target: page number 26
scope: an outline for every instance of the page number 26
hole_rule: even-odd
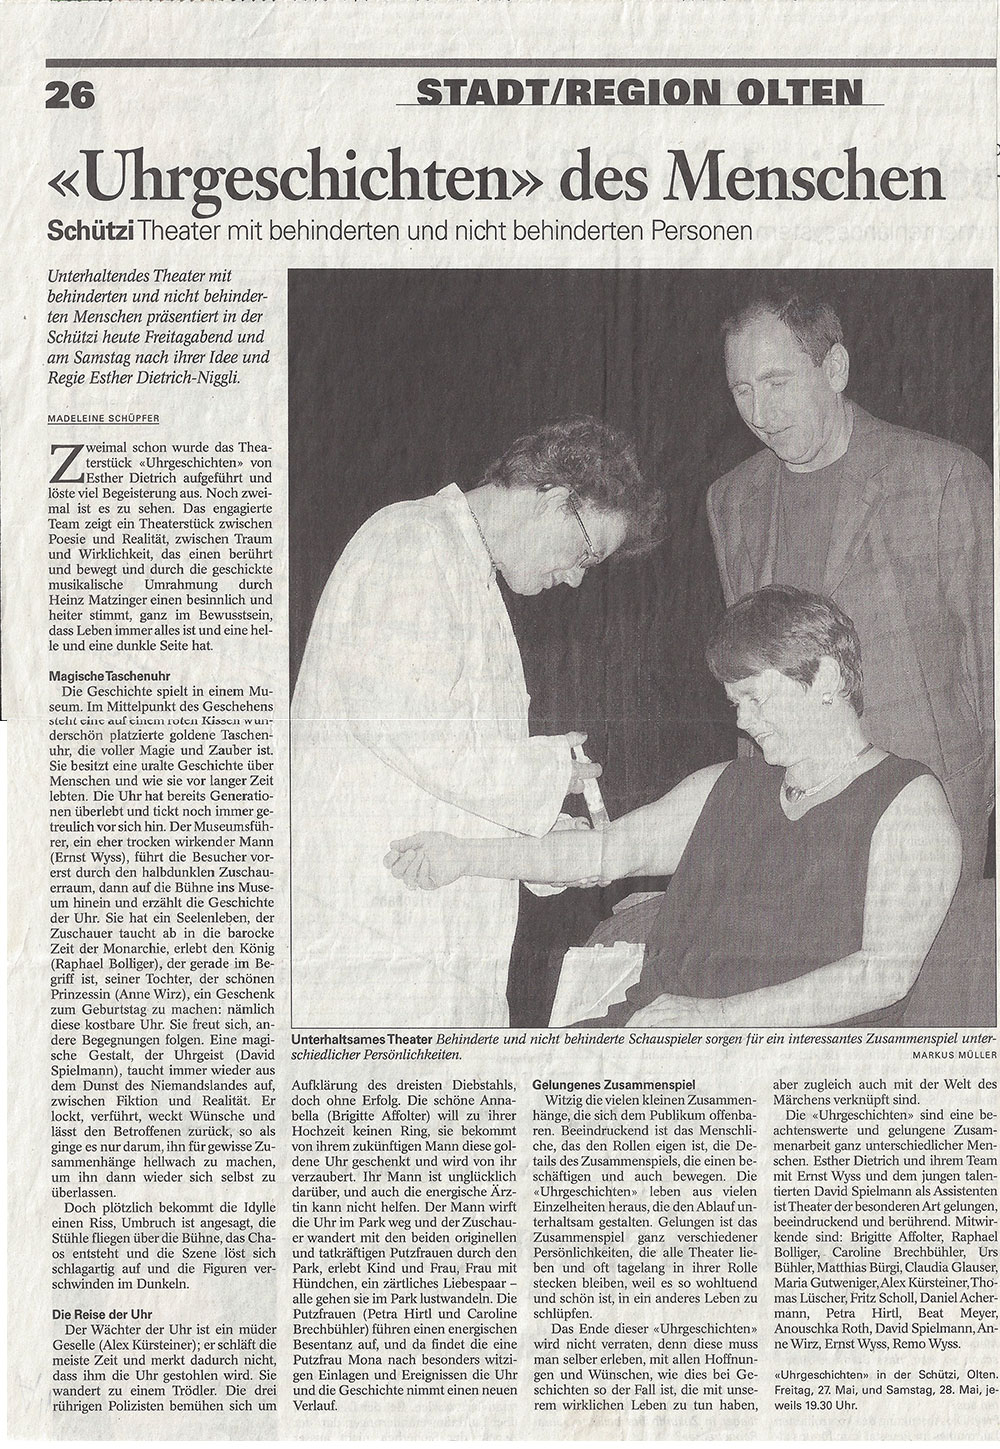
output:
[[[93,83],[86,81],[79,81],[71,85],[65,81],[55,80],[44,86],[48,97],[45,103],[46,108],[67,108],[86,109],[94,105],[95,98]]]

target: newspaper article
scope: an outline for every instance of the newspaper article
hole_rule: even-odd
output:
[[[10,1434],[69,1440],[984,1439],[997,1431],[997,1084],[992,601],[996,256],[996,12],[991,4],[562,4],[76,5],[16,0],[3,11],[5,215],[2,371],[4,710],[9,746]]]

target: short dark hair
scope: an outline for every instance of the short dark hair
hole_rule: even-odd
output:
[[[787,586],[768,586],[740,599],[727,610],[713,632],[706,653],[709,668],[719,682],[730,683],[755,676],[769,667],[805,685],[813,683],[822,657],[832,658],[840,668],[844,694],[859,716],[863,710],[863,679],[860,644],[853,622],[830,598]]]
[[[549,424],[516,440],[501,457],[488,466],[480,481],[482,485],[543,490],[561,485],[599,511],[624,514],[628,524],[625,540],[614,557],[636,556],[654,546],[660,533],[661,495],[659,488],[643,479],[638,466],[634,444],[626,436],[593,417],[585,416]]]
[[[744,330],[748,325],[762,316],[772,315],[786,325],[815,365],[820,365],[834,345],[843,344],[843,332],[839,317],[828,302],[793,291],[756,294],[722,323],[723,336],[726,340]]]

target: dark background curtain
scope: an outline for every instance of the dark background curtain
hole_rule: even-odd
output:
[[[849,395],[884,419],[963,443],[992,464],[992,281],[988,271],[826,271],[812,272],[547,270],[305,270],[289,272],[289,536],[290,682],[293,686],[320,592],[345,543],[368,516],[390,502],[427,495],[450,481],[469,488],[514,438],[552,420],[589,412],[635,437],[643,471],[660,482],[668,499],[666,541],[647,559],[598,569],[577,591],[561,588],[524,600],[505,592],[532,697],[531,732],[589,731],[588,751],[605,765],[602,785],[612,818],[663,793],[693,768],[733,755],[736,735],[723,696],[702,662],[706,633],[723,605],[703,505],[709,483],[760,447],[739,418],[725,385],[719,324],[749,293],[774,280],[821,291],[840,314],[852,363]],[[626,888],[537,900],[524,891],[509,985],[512,1025],[544,1025],[555,987],[552,948],[581,943]]]

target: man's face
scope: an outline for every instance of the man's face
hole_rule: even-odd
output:
[[[833,346],[821,364],[815,364],[789,328],[776,317],[766,313],[750,321],[745,328],[727,339],[725,351],[727,381],[743,420],[764,445],[794,471],[813,471],[834,461],[843,451],[844,402],[842,395],[847,379],[847,354],[842,346]]]
[[[504,579],[513,592],[522,595],[534,595],[560,584],[577,588],[588,570],[602,562],[620,547],[627,533],[627,518],[621,513],[599,511],[584,500],[573,499],[562,486],[534,493],[532,512],[518,533],[515,547],[498,563]]]

